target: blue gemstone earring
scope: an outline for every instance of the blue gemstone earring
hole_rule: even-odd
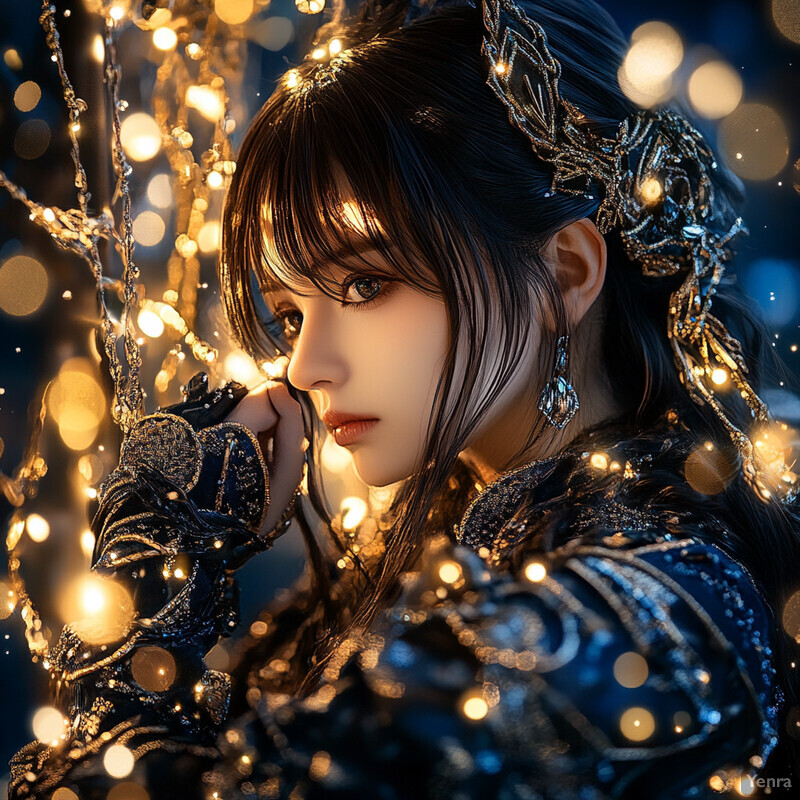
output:
[[[578,397],[567,376],[568,358],[567,348],[569,340],[569,335],[560,336],[557,344],[555,364],[552,376],[544,388],[540,396],[538,407],[552,425],[559,429],[563,429],[573,417],[579,408]]]

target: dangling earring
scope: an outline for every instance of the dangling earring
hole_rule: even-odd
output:
[[[567,377],[568,355],[567,350],[569,335],[559,337],[557,345],[555,364],[552,376],[544,388],[540,396],[538,407],[552,425],[559,429],[563,429],[573,417],[579,408],[579,403],[577,393]]]

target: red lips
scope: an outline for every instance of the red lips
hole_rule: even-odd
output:
[[[379,420],[375,418],[360,417],[356,415],[336,413],[329,410],[323,415],[322,419],[332,434],[334,439],[339,446],[345,446],[354,442],[375,425]]]

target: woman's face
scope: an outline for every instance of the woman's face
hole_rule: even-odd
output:
[[[370,486],[384,486],[406,478],[420,468],[424,449],[427,425],[448,347],[448,320],[444,302],[403,283],[365,276],[362,267],[349,269],[346,261],[333,272],[341,287],[341,303],[311,286],[295,287],[307,297],[284,289],[264,295],[269,309],[281,323],[291,350],[287,378],[297,389],[309,392],[320,416],[338,414],[378,420],[354,441],[343,445],[351,452],[359,477]],[[380,256],[374,251],[364,251],[361,256],[379,264]]]

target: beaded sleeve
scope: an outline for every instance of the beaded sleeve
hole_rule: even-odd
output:
[[[234,571],[253,555],[267,548],[286,528],[294,501],[277,527],[267,534],[259,533],[269,502],[269,476],[258,442],[245,425],[217,422],[247,391],[234,384],[209,393],[204,373],[188,384],[185,403],[141,419],[123,443],[119,466],[100,486],[98,510],[91,525],[96,538],[91,571],[108,580],[109,595],[121,619],[103,621],[104,631],[83,620],[66,625],[49,657],[55,700],[70,722],[65,737],[51,744],[32,742],[13,758],[10,797],[46,796],[66,779],[80,784],[82,798],[113,783],[103,757],[110,745],[123,745],[137,758],[150,751],[192,754],[186,763],[199,764],[212,755],[216,732],[226,716],[230,691],[230,676],[206,667],[204,657],[221,636],[229,635],[237,625],[238,607]]]

